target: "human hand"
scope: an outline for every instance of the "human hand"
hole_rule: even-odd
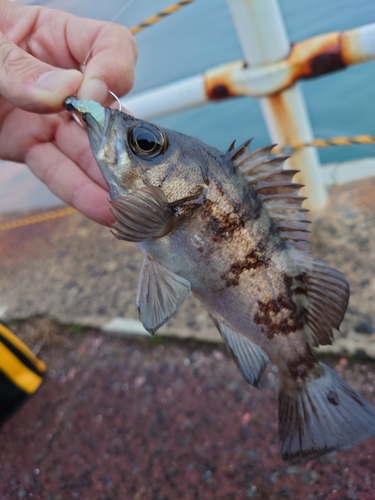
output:
[[[107,224],[113,219],[109,210],[107,186],[97,166],[90,149],[86,132],[75,123],[68,112],[63,112],[63,102],[66,97],[76,94],[79,99],[92,99],[108,106],[112,100],[109,90],[120,96],[129,91],[133,84],[137,48],[133,37],[127,29],[115,24],[80,18],[63,12],[41,7],[16,5],[8,0],[0,0],[0,158],[18,162],[25,162],[38,178],[42,180],[53,193],[88,217],[102,224]],[[92,49],[83,75],[79,70]]]

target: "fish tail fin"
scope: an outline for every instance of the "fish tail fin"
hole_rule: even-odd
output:
[[[289,379],[284,379],[279,395],[279,435],[282,459],[294,463],[302,463],[331,451],[349,447],[375,434],[375,412],[367,402],[339,376],[332,369],[320,362],[311,373],[311,377],[301,382],[293,382]]]

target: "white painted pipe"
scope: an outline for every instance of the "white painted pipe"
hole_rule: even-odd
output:
[[[271,64],[286,58],[290,50],[290,44],[277,0],[227,0],[230,10],[246,61],[250,66],[259,67]],[[297,83],[293,87],[270,97],[261,98],[261,105],[263,113],[272,141],[282,145],[297,142],[307,142],[313,140],[312,130],[302,94]],[[288,168],[294,168],[301,171],[297,180],[305,185],[305,194],[309,200],[309,209],[314,210],[323,208],[326,202],[327,194],[321,175],[319,159],[315,148],[310,147],[299,151],[289,160]]]
[[[187,109],[205,104],[207,100],[203,75],[198,75],[152,90],[132,96],[120,98],[122,105],[136,116],[143,119],[152,120],[153,118],[172,113],[182,111]]]

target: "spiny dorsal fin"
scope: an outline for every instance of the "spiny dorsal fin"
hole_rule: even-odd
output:
[[[237,150],[242,150],[242,154],[235,159],[235,167],[242,173],[250,173],[251,170],[266,171],[268,170],[270,172],[275,170],[274,168],[271,170],[266,167],[269,161],[276,158],[270,157],[270,154],[275,145],[273,144],[257,150],[253,152],[244,149],[245,144]],[[282,164],[286,157],[281,157],[282,161],[279,166],[281,167],[280,170],[282,170]]]
[[[308,231],[305,227],[310,223],[306,219],[306,210],[301,207],[304,197],[298,196],[302,185],[291,182],[297,170],[284,170],[283,165],[288,156],[270,156],[271,151],[275,145],[268,146],[250,153],[247,148],[249,141],[234,150],[228,152],[229,156],[233,163],[234,169],[243,175],[258,195],[290,247],[302,250],[306,249]]]
[[[234,150],[234,146],[236,141],[233,141],[228,150],[226,154],[228,155],[229,160],[233,161],[233,162],[248,152],[248,147],[251,142],[253,139],[253,137]]]

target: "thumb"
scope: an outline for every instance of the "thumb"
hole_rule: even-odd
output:
[[[0,95],[6,99],[15,106],[24,110],[41,113],[56,112],[63,109],[63,102],[65,98],[76,93],[82,83],[83,75],[77,70],[65,70],[57,68],[40,61],[29,54],[10,41],[4,34],[0,32]]]

